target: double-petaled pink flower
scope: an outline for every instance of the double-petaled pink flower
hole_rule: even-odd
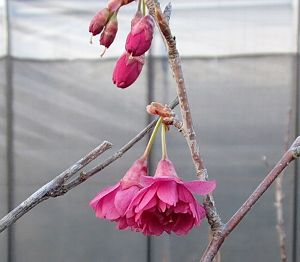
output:
[[[205,212],[204,208],[196,199],[192,194],[205,195],[211,192],[215,189],[216,185],[215,181],[193,181],[183,182],[177,175],[174,166],[170,160],[166,159],[160,161],[154,177],[147,176],[147,161],[143,158],[136,161],[121,180],[115,185],[107,188],[102,191],[90,202],[90,206],[94,209],[95,213],[98,218],[102,218],[117,222],[118,229],[123,229],[130,228],[135,231],[141,232],[146,235],[160,235],[164,232],[170,233],[173,232],[178,235],[185,235],[195,226],[200,225],[201,221],[205,216]]]
[[[129,170],[127,171],[125,175],[118,183],[113,186],[108,187],[103,190],[97,194],[95,198],[91,200],[90,205],[93,209],[97,217],[106,219],[117,222],[119,229],[124,229],[128,227],[130,222],[134,223],[134,220],[130,219],[126,219],[125,213],[132,199],[138,192],[142,188],[140,184],[140,176],[147,176],[147,160],[142,158],[137,160],[136,160]]]
[[[154,177],[146,176],[141,177],[141,184],[145,187],[140,190],[132,200],[126,212],[126,217],[134,222],[132,228],[147,235],[160,235],[164,232],[170,233],[173,232],[178,235],[185,235],[195,226],[200,225],[201,220],[205,217],[205,208],[194,198],[193,193],[200,195],[205,195],[211,192],[215,189],[216,185],[215,181],[195,181],[183,182],[177,175],[174,166],[169,159],[164,159],[159,162]]]

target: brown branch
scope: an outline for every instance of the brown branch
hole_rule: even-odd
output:
[[[294,160],[300,156],[300,135],[294,142],[290,148],[282,157],[275,166],[264,179],[255,190],[244,203],[240,208],[229,220],[224,226],[221,231],[214,235],[212,240],[209,244],[202,257],[199,262],[211,262],[214,258],[221,246],[225,239],[234,229],[240,222],[243,218],[250,210],[258,200],[285,168]]]
[[[40,203],[52,197],[56,197],[64,195],[68,191],[82,183],[95,174],[99,172],[122,156],[135,144],[139,141],[149,132],[153,129],[158,119],[153,121],[141,131],[132,139],[122,147],[114,154],[102,163],[94,167],[85,173],[83,172],[79,174],[76,178],[73,178],[75,174],[112,146],[112,144],[106,141],[94,149],[89,153],[55,178],[39,189],[19,205],[0,220],[0,233],[15,222],[25,214]],[[173,109],[178,105],[178,98],[176,98],[170,103],[169,107]],[[74,179],[70,182],[69,182],[72,178]]]
[[[155,0],[146,0],[146,4],[150,13],[154,18],[159,29],[162,35],[168,51],[168,57],[170,66],[177,84],[177,93],[179,100],[180,109],[182,117],[185,136],[191,155],[195,167],[196,173],[200,180],[207,180],[208,178],[207,171],[204,165],[204,163],[200,154],[199,147],[197,143],[195,131],[194,132],[192,117],[187,95],[179,53],[176,47],[175,37],[173,37],[168,21]],[[217,231],[222,228],[222,223],[217,211],[212,195],[207,195],[204,201],[204,205],[206,210],[207,218],[213,232]]]

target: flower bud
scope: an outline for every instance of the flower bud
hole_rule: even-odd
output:
[[[90,23],[89,30],[90,34],[91,32],[93,36],[97,35],[101,33],[104,27],[107,23],[111,14],[111,12],[107,9],[109,8],[105,8],[101,10],[93,17],[93,18]]]
[[[102,45],[106,47],[107,49],[112,44],[116,36],[118,28],[117,13],[114,13],[109,20],[104,29],[104,30],[101,35],[100,40],[100,45]]]
[[[149,50],[152,41],[154,29],[154,22],[153,18],[149,15],[147,15],[140,19],[132,28],[130,33],[128,34],[125,47],[128,53],[132,54],[134,56],[139,56],[143,54],[147,51]]]
[[[134,1],[135,0],[109,0],[108,3],[108,9],[113,12],[119,9],[121,6],[126,5]]]
[[[143,17],[143,13],[142,15],[141,11],[138,10],[135,15],[133,19],[131,21],[131,30]]]
[[[139,57],[133,57],[129,54],[126,51],[118,60],[115,66],[113,74],[113,82],[117,87],[121,88],[125,88],[129,86],[136,81],[142,69],[144,62],[144,55]]]

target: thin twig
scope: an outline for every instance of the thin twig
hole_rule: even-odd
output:
[[[196,135],[193,126],[192,117],[187,95],[183,73],[181,65],[181,61],[179,53],[176,47],[175,37],[173,37],[168,21],[158,5],[154,0],[146,0],[146,4],[148,8],[150,15],[152,15],[162,35],[168,51],[168,57],[170,66],[177,84],[177,93],[179,100],[180,109],[182,117],[185,136],[191,155],[195,167],[196,173],[200,180],[207,180],[208,178],[207,171],[204,165],[204,163],[200,154],[199,147],[196,139]],[[217,211],[212,195],[210,194],[205,197],[204,204],[206,210],[207,218],[213,232],[215,232],[221,229],[223,225]]]
[[[209,244],[202,257],[199,262],[211,262],[217,253],[225,239],[234,229],[240,222],[243,218],[250,210],[258,200],[285,168],[294,160],[300,156],[300,136],[296,138],[296,139],[290,148],[282,157],[275,166],[263,180],[255,190],[244,203],[240,208],[229,220],[224,226],[221,231],[214,235],[212,240]]]
[[[45,200],[53,196],[54,196],[55,192],[63,190],[64,182],[75,174],[97,157],[113,146],[110,142],[105,141],[100,145],[98,146],[89,153],[59,175],[39,189],[19,205],[0,220],[0,232],[4,231],[7,227],[14,223],[21,217],[29,211],[34,207]]]
[[[99,172],[122,156],[126,152],[135,144],[143,138],[146,134],[152,130],[157,121],[157,119],[153,121],[114,154],[102,163],[94,167],[85,173],[81,173],[70,182],[68,182],[75,174],[105,151],[111,148],[112,144],[106,141],[94,149],[84,157],[78,161],[73,165],[48,183],[39,189],[19,205],[0,220],[0,233],[37,205],[47,199],[64,195],[67,192],[85,181],[93,175]],[[176,98],[170,103],[169,107],[173,109],[178,105],[178,98]]]
[[[147,126],[136,136],[126,144],[122,147],[113,155],[107,159],[102,163],[96,166],[87,172],[79,174],[81,175],[75,179],[71,182],[65,186],[67,191],[68,190],[69,190],[76,186],[80,184],[95,174],[102,170],[113,162],[119,158],[123,156],[124,153],[128,151],[131,147],[145,136],[148,132],[152,130],[159,118],[157,118],[154,120]],[[170,108],[173,109],[179,104],[177,96],[169,105]]]

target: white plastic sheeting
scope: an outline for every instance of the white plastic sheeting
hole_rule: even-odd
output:
[[[173,10],[171,21],[172,29],[178,40],[178,46],[183,56],[213,56],[266,53],[290,53],[296,51],[296,36],[297,28],[296,24],[297,6],[290,0],[265,0],[261,1],[253,0],[214,0],[208,1],[191,0],[187,1],[179,0],[172,0]],[[64,0],[59,1],[47,0],[30,0],[26,1],[12,0],[10,8],[12,19],[12,52],[15,57],[43,59],[76,58],[98,58],[101,51],[96,36],[93,46],[89,45],[88,25],[94,13],[106,5],[106,1],[93,0],[85,1]],[[122,8],[119,14],[119,31],[115,41],[107,53],[106,57],[118,56],[123,52],[126,36],[129,30],[130,21],[135,11],[136,5],[134,2],[127,7]],[[160,38],[156,37],[153,46],[154,55],[164,54],[164,48]],[[161,1],[163,7],[169,1]]]
[[[4,56],[6,53],[6,48],[7,50],[6,43],[7,42],[6,39],[7,35],[6,28],[6,8],[4,0],[0,0],[0,57]]]

